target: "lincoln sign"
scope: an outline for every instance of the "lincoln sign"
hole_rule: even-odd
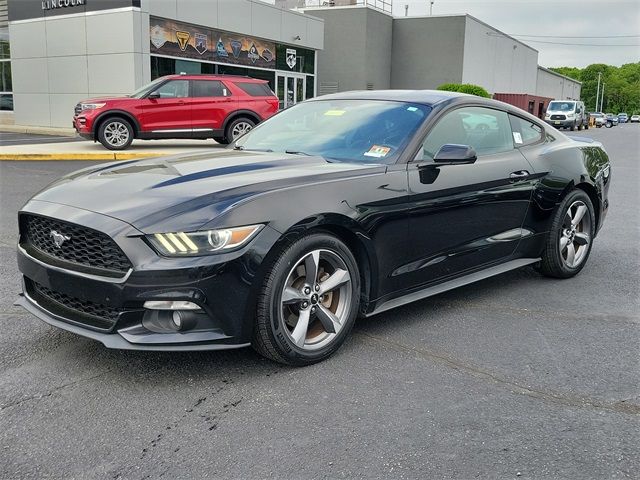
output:
[[[60,8],[79,6],[86,4],[86,0],[42,0],[42,10],[50,10]]]

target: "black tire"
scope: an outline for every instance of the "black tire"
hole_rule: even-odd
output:
[[[232,143],[245,133],[254,127],[257,123],[251,119],[247,117],[238,117],[230,122],[227,126],[225,130],[225,137],[226,144]],[[242,130],[245,132],[237,136],[236,133],[238,129]],[[248,126],[248,130],[246,128],[242,128],[243,125]]]
[[[583,123],[579,124],[577,130],[578,128],[578,132],[579,131],[583,130],[583,124],[581,124]]]
[[[216,141],[218,144],[227,145],[228,143],[225,137],[213,137],[214,141]]]
[[[130,146],[134,138],[134,129],[129,121],[121,117],[109,117],[100,124],[98,131],[98,140],[104,147],[110,150],[125,150]]]
[[[304,366],[322,361],[334,353],[344,342],[353,326],[359,310],[360,290],[359,270],[353,254],[343,242],[334,236],[327,233],[322,232],[310,234],[299,239],[282,250],[274,261],[265,277],[263,285],[257,299],[256,310],[256,322],[252,345],[256,351],[267,358],[280,363],[296,366]],[[294,342],[295,327],[300,320],[303,303],[284,303],[283,298],[284,291],[293,275],[300,271],[301,260],[319,250],[340,259],[350,277],[349,282],[342,286],[338,296],[331,299],[337,299],[336,306],[343,300],[339,295],[344,295],[344,301],[348,303],[343,307],[341,327],[334,333],[325,331],[319,316],[310,316],[309,325],[302,337],[302,347]],[[285,318],[285,309],[299,308],[297,322],[292,326]],[[317,347],[306,343],[311,331],[319,332]],[[321,257],[317,271],[319,276],[323,261]],[[321,307],[322,298],[318,299],[316,294],[317,307]],[[303,280],[304,285],[297,287],[301,289],[308,283]],[[330,294],[335,295],[335,290]],[[306,263],[304,269],[306,275]]]
[[[588,195],[583,190],[575,189],[568,193],[557,209],[553,219],[552,225],[547,237],[539,269],[546,276],[557,278],[570,278],[579,273],[586,264],[592,248],[596,225],[596,219],[593,205]],[[564,254],[564,249],[561,249],[561,237],[566,237],[565,233],[567,229],[567,214],[569,209],[575,212],[581,205],[586,207],[583,218],[588,219],[588,226],[581,230],[577,230],[578,234],[588,234],[588,243],[585,245],[586,249],[581,252],[580,260],[578,264],[572,266],[568,264]],[[577,235],[568,241],[575,247],[578,241]],[[580,253],[581,244],[577,249]],[[578,255],[578,253],[574,251],[574,255]]]
[[[575,123],[570,126],[570,131],[574,131],[576,127]]]
[[[587,130],[589,129],[589,123],[587,123],[584,125],[584,129]]]

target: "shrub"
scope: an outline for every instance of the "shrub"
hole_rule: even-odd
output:
[[[487,98],[491,98],[491,95],[482,87],[477,85],[469,84],[465,84],[445,83],[436,88],[439,90],[459,92],[478,96]]]

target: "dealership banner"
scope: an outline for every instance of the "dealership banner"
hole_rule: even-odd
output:
[[[235,34],[156,17],[150,17],[150,53],[155,54],[240,65],[276,69],[276,52],[275,43],[239,34]]]

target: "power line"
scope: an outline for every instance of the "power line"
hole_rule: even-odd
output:
[[[516,34],[508,34],[515,37],[547,38],[556,38],[561,39],[559,38],[578,39],[599,39],[622,38],[633,38],[640,37],[640,35],[626,35],[604,36],[571,36],[549,35],[538,35]]]
[[[537,43],[557,45],[573,46],[594,47],[640,47],[640,44],[596,44],[574,43],[556,42],[535,40],[531,40],[527,39],[526,42],[531,43]]]

